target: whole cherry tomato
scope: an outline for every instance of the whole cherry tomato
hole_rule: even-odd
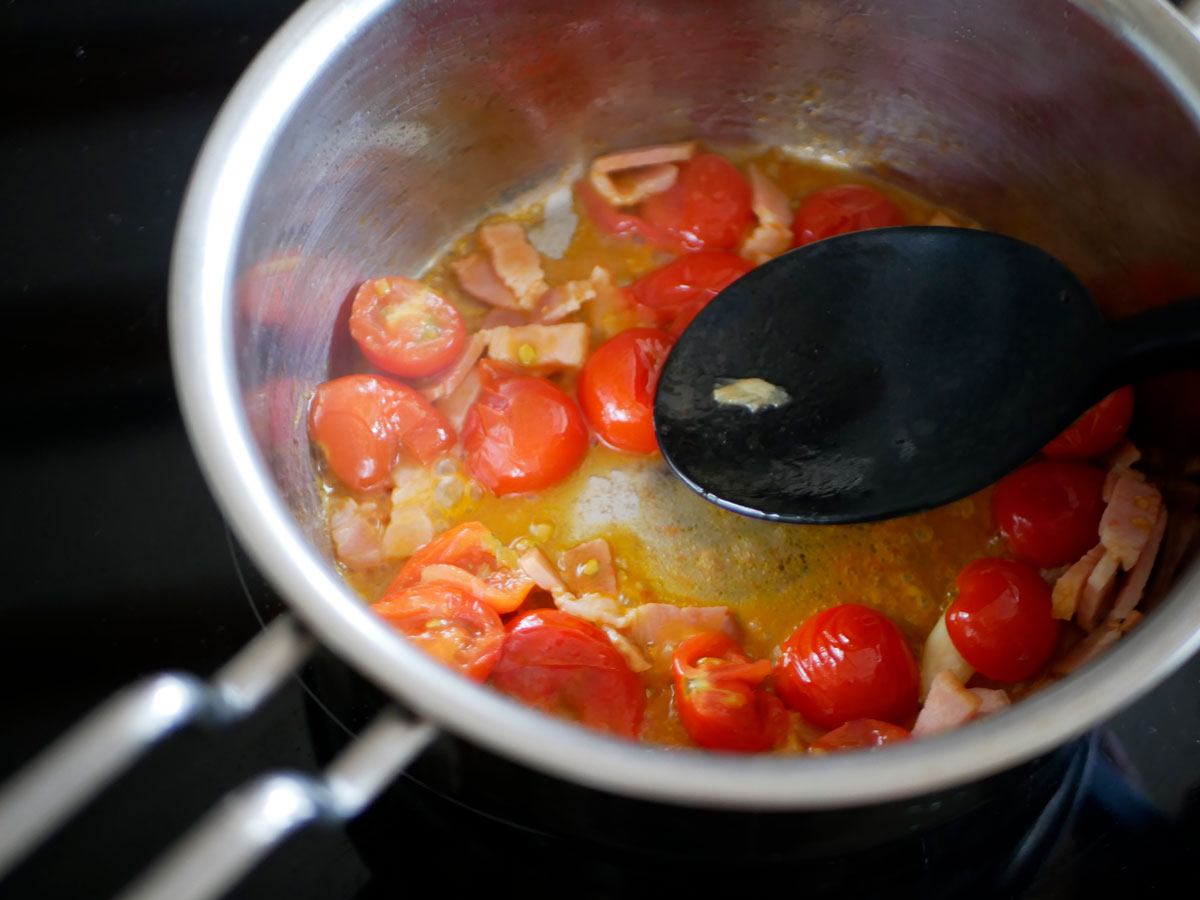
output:
[[[640,237],[652,245],[677,249],[675,238],[662,228],[652,225],[633,213],[624,212],[611,205],[585,179],[575,183],[576,194],[587,216],[602,234],[621,237]]]
[[[640,677],[631,670],[603,632],[586,622],[555,609],[537,609],[520,614],[509,622],[507,639],[492,673],[492,683],[496,688],[538,708],[620,736],[635,738],[640,727],[646,704],[645,687]]]
[[[468,412],[462,426],[467,471],[494,494],[501,495],[540,490],[557,483],[576,469],[582,461],[588,446],[588,430],[576,404],[554,384],[545,378],[524,375],[488,360],[479,363],[483,387],[479,397]]]
[[[316,388],[309,410],[310,434],[333,471],[347,486],[359,491],[373,491],[387,486],[401,446],[426,466],[456,443],[451,423],[419,393],[403,383],[377,375],[350,375],[323,383]]]
[[[848,722],[829,732],[811,744],[808,750],[812,753],[819,753],[878,747],[884,744],[908,739],[912,736],[906,729],[889,723],[874,719],[857,719]]]
[[[499,658],[505,635],[504,626],[495,610],[483,602],[452,585],[432,582],[389,591],[371,608],[398,631],[431,655],[476,681],[485,681]]]
[[[420,282],[400,277],[370,279],[360,286],[353,301],[350,323],[351,334],[370,363],[387,372],[405,377],[420,377],[432,374],[454,362],[465,343],[465,326],[461,315],[448,301]]]
[[[1129,427],[1133,416],[1134,396],[1132,388],[1126,385],[1111,393],[1088,410],[1069,427],[1045,446],[1042,451],[1047,457],[1065,460],[1086,460],[1095,458],[1114,448],[1124,436]]]
[[[805,621],[784,642],[774,672],[775,689],[787,705],[814,725],[832,730],[853,719],[872,718],[894,723],[908,720],[916,710],[920,679],[911,649],[897,626],[885,616],[859,604],[843,604],[818,613]]]
[[[654,453],[658,448],[653,423],[653,408],[656,385],[664,363],[674,341],[665,331],[648,328],[634,328],[623,331],[596,349],[586,361],[577,381],[577,396],[586,419],[602,440],[616,449],[637,453]]]
[[[681,164],[678,178],[670,188],[647,198],[640,207],[641,216],[645,221],[669,234],[684,248],[690,250],[704,249],[729,250],[736,248],[754,221],[749,183],[730,162],[714,154],[700,154]]]
[[[511,612],[519,607],[533,587],[533,581],[519,566],[516,553],[505,545],[481,522],[472,520],[447,531],[419,549],[406,561],[389,586],[388,592],[399,591],[430,578],[424,571],[431,566],[455,567],[463,574],[449,573],[450,583],[485,602],[501,613]]]
[[[1105,472],[1080,462],[1038,461],[1017,470],[1000,481],[996,488],[993,501],[994,518],[1015,557],[1036,566],[1048,568],[1071,564],[1099,542],[1098,527],[1104,507],[1102,496]]]
[[[679,335],[701,309],[719,293],[754,267],[751,263],[732,253],[721,251],[702,251],[686,254],[638,279],[628,288],[634,301],[650,311],[659,325],[670,323],[671,333]]]
[[[771,667],[767,659],[751,662],[737,642],[723,632],[713,631],[695,635],[681,642],[673,654],[672,665],[675,704],[681,721],[690,736],[701,746],[709,749],[748,752],[757,752],[771,749],[783,738],[787,727],[787,717],[782,702],[774,695],[759,686],[770,673]]]
[[[967,565],[957,577],[958,596],[946,612],[946,627],[954,645],[970,665],[986,677],[1009,683],[1030,679],[1046,662],[1057,646],[1059,623],[1052,615],[1051,591],[1039,573],[1028,565],[1015,560],[979,559]]]
[[[891,200],[876,190],[857,184],[843,184],[820,189],[805,197],[796,211],[793,222],[794,246],[798,247],[830,237],[866,229],[905,224],[903,215]]]

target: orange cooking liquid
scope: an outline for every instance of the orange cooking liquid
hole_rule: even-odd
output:
[[[601,537],[609,542],[617,571],[621,602],[631,606],[647,602],[728,606],[740,626],[746,651],[752,658],[771,657],[783,640],[807,617],[824,608],[847,602],[861,603],[885,613],[899,625],[917,653],[947,602],[957,573],[970,560],[1000,552],[992,519],[990,489],[942,508],[892,521],[842,526],[781,525],[742,517],[709,504],[676,480],[660,458],[628,455],[594,443],[580,469],[559,484],[534,496],[468,496],[445,511],[439,523],[445,527],[478,518],[506,543],[542,547],[550,558],[583,541]],[[542,260],[549,284],[588,277],[595,265],[607,267],[617,284],[624,284],[671,259],[653,248],[600,234],[576,206],[581,221],[563,258]],[[885,192],[914,223],[927,221],[936,208],[920,199],[847,171],[799,162],[773,150],[755,159],[793,199],[830,184],[858,181]],[[691,743],[672,711],[668,673],[654,670],[646,674],[649,700],[642,736],[647,740],[676,744]],[[430,272],[425,281],[457,305],[473,328],[488,310],[461,293],[447,263],[474,247],[468,236]],[[626,310],[588,310],[595,345],[633,322]],[[345,572],[348,581],[369,601],[379,597],[397,567],[369,574]],[[538,210],[516,217],[527,224],[537,220]],[[556,379],[573,395],[571,377]],[[342,490],[326,480],[329,491]]]

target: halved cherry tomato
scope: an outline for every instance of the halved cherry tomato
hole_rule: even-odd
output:
[[[588,446],[588,430],[576,404],[553,383],[544,378],[520,374],[489,359],[479,363],[483,387],[478,399],[468,412],[463,425],[463,441],[466,452],[466,467],[472,476],[497,496],[544,489],[560,481],[576,469],[582,461]]]
[[[751,189],[747,181],[730,162],[714,154],[700,154],[681,164],[678,178],[670,188],[647,198],[640,207],[641,216],[646,222],[667,232],[686,250],[704,249],[731,250],[737,247],[754,220],[751,204]]]
[[[810,723],[830,730],[854,719],[872,718],[894,723],[905,721],[916,711],[919,686],[918,671],[911,649],[897,626],[883,614],[857,604],[843,604],[821,612],[804,621],[784,642],[773,674],[776,691],[790,708],[800,713]]]
[[[586,419],[603,441],[619,450],[638,453],[652,453],[658,449],[653,423],[653,405],[657,381],[674,341],[665,331],[649,328],[632,328],[624,331],[600,346],[586,361],[577,381],[577,396]]]
[[[1047,661],[1057,646],[1059,623],[1052,615],[1051,590],[1037,571],[1020,561],[988,558],[976,560],[966,566],[957,578],[958,596],[946,612],[946,627],[954,645],[970,665],[986,677],[1009,683],[1031,678]]]
[[[1098,525],[1105,506],[1101,496],[1106,473],[1082,462],[1037,461],[1013,472],[999,482],[994,495],[993,508],[996,523],[1008,541],[1012,554],[1018,559],[1046,569],[1071,564],[1098,543]]]
[[[420,377],[432,374],[454,362],[465,344],[465,327],[462,317],[448,301],[420,282],[401,277],[369,279],[360,286],[353,302],[349,326],[351,334],[370,363],[387,372],[405,377]]]
[[[620,736],[635,738],[640,727],[646,704],[645,687],[640,677],[633,673],[603,632],[586,622],[555,609],[537,609],[520,614],[508,623],[508,635],[499,659],[492,671],[492,683],[496,688],[538,708]]]
[[[737,642],[723,632],[713,631],[695,635],[681,642],[673,654],[674,698],[680,719],[691,738],[707,749],[749,752],[758,752],[771,749],[782,739],[787,727],[786,711],[777,697],[759,686],[770,674],[771,666],[767,659],[751,662]]]
[[[878,747],[887,743],[909,739],[912,735],[906,729],[887,722],[874,719],[857,719],[848,722],[824,735],[809,746],[810,753],[819,753]]]
[[[646,308],[659,326],[671,323],[671,332],[678,335],[711,299],[755,266],[735,254],[722,251],[702,251],[686,254],[662,267],[643,276],[628,287],[635,302]]]
[[[382,599],[372,606],[373,610],[426,652],[476,681],[485,682],[499,658],[505,638],[504,626],[496,610],[452,585],[431,582],[411,586],[398,591],[389,590]]]
[[[333,471],[347,485],[357,491],[371,491],[385,487],[402,447],[427,466],[456,442],[451,423],[421,395],[407,385],[382,376],[370,375],[349,375],[320,384],[315,390],[309,413],[310,433]]]
[[[1125,386],[1114,391],[1088,410],[1069,427],[1045,446],[1042,451],[1047,457],[1065,460],[1086,460],[1095,458],[1114,448],[1128,430],[1133,415],[1134,395],[1131,387]]]
[[[500,613],[511,612],[519,607],[533,587],[533,581],[519,566],[516,553],[505,545],[481,522],[472,520],[447,531],[416,551],[404,564],[388,588],[388,592],[400,591],[423,581],[448,583],[485,602]],[[422,573],[430,566],[458,569],[462,574],[442,572],[446,577],[431,579]]]
[[[886,196],[868,187],[856,184],[842,184],[820,189],[805,197],[796,211],[793,222],[794,246],[798,247],[830,237],[860,230],[905,224],[903,214]]]

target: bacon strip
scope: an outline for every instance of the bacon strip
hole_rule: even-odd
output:
[[[487,347],[488,337],[486,333],[476,332],[467,341],[457,360],[447,369],[421,381],[414,382],[414,386],[431,402],[446,398],[459,387]],[[462,423],[455,423],[456,431]]]
[[[488,335],[488,357],[517,366],[532,374],[545,375],[560,371],[581,368],[587,356],[589,343],[589,328],[585,323],[574,322],[551,325],[532,324],[514,327],[503,326],[491,329]]]
[[[1107,622],[1102,626],[1092,631],[1077,644],[1061,659],[1052,664],[1050,672],[1053,676],[1062,677],[1068,675],[1087,663],[1113,644],[1121,637],[1122,631],[1119,623]]]
[[[1104,545],[1100,544],[1090,550],[1067,570],[1053,585],[1052,596],[1052,614],[1056,619],[1069,620],[1074,616],[1087,581],[1106,551]]]
[[[758,224],[743,241],[738,252],[744,258],[756,264],[760,264],[782,253],[791,247],[793,239],[791,224],[792,218],[790,202],[781,189],[754,165],[749,165],[748,174],[752,192],[752,208],[758,220]]]
[[[482,226],[479,230],[479,240],[488,252],[496,275],[516,300],[518,308],[527,310],[533,308],[547,288],[539,254],[528,240],[522,227],[517,222],[505,221]]]
[[[338,560],[351,569],[361,570],[381,565],[383,561],[381,542],[384,511],[380,502],[376,500],[357,501],[348,497],[334,498],[330,505],[330,533]]]
[[[534,320],[539,323],[549,324],[560,321],[568,315],[581,309],[583,303],[595,299],[602,288],[611,284],[611,275],[602,267],[598,266],[593,269],[590,277],[586,279],[569,281],[548,290],[542,298],[533,314]]]
[[[970,692],[980,698],[981,702],[973,717],[980,718],[1006,708],[1011,705],[1011,700],[1006,691],[997,689],[977,688],[969,688]]]
[[[1119,558],[1107,549],[1088,576],[1080,594],[1076,614],[1076,622],[1089,632],[1097,626],[1111,605],[1115,590],[1119,567]]]
[[[678,644],[689,637],[707,631],[723,631],[731,636],[736,636],[736,630],[729,609],[723,606],[709,607],[682,607],[661,603],[647,603],[632,610],[628,631],[630,636],[650,657],[657,665],[669,665],[673,653]]]
[[[1168,516],[1164,508],[1160,512],[1150,537],[1140,555],[1137,563],[1130,571],[1124,583],[1120,589],[1108,618],[1120,622],[1126,620],[1135,609],[1140,601],[1148,581],[1166,529]]]
[[[1113,488],[1111,498],[1102,515],[1099,530],[1100,538],[1105,547],[1118,558],[1122,569],[1129,570],[1136,564],[1138,557],[1146,545],[1161,507],[1162,495],[1156,487],[1142,480],[1140,474],[1129,472],[1118,478]]]
[[[478,368],[474,366],[467,371],[458,385],[452,390],[450,394],[435,402],[435,406],[452,424],[456,433],[461,434],[463,423],[469,410],[477,398],[482,388],[482,384]]]
[[[652,664],[641,652],[636,645],[613,627],[606,625],[600,625],[602,630],[633,672],[638,673],[651,669]]]
[[[607,541],[598,538],[576,546],[562,553],[559,558],[559,568],[562,578],[573,592],[580,595],[591,593],[615,595],[617,591],[616,577],[610,549]]]
[[[967,689],[954,673],[947,670],[939,673],[934,677],[927,697],[911,732],[914,737],[939,733],[956,728],[971,720],[982,705],[982,698]]]
[[[555,597],[563,593],[569,593],[567,586],[559,576],[553,566],[540,548],[535,547],[527,551],[519,558],[518,563],[520,567],[533,581],[536,586],[551,593]]]
[[[691,158],[696,152],[696,142],[656,145],[608,154],[597,158],[592,162],[589,172],[590,183],[601,196],[614,206],[629,206],[639,203],[647,197],[670,188],[678,177],[678,167],[674,164]]]
[[[606,625],[619,629],[626,629],[635,619],[635,612],[622,607],[614,597],[598,594],[585,594],[577,598],[569,592],[555,596],[555,605],[561,610],[584,620],[602,626]]]
[[[1116,449],[1108,454],[1104,460],[1104,465],[1107,471],[1104,485],[1102,489],[1102,499],[1106,503],[1111,501],[1114,488],[1122,476],[1130,475],[1140,480],[1146,480],[1142,474],[1132,469],[1133,465],[1141,459],[1141,452],[1129,440],[1124,440]]]

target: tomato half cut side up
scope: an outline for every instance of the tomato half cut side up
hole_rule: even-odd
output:
[[[881,193],[866,186],[855,184],[842,184],[820,189],[805,197],[796,211],[793,221],[794,247],[800,247],[829,237],[872,228],[905,225],[904,215],[893,202]]]
[[[336,476],[352,489],[365,492],[378,490],[390,485],[390,475],[402,447],[426,466],[456,443],[451,423],[417,392],[407,385],[382,376],[370,375],[349,375],[320,384],[314,392],[309,411],[309,433]]]
[[[825,734],[810,745],[809,750],[813,754],[861,749],[873,749],[891,743],[911,738],[910,732],[900,726],[874,719],[857,719],[848,722]]]
[[[641,216],[645,221],[669,234],[686,250],[734,250],[754,222],[751,189],[748,182],[734,166],[722,157],[710,153],[698,155],[680,164],[678,178],[670,188],[647,198],[640,206]]]
[[[534,707],[622,737],[633,738],[638,734],[646,707],[646,690],[641,678],[631,670],[603,632],[588,623],[557,610],[541,609],[522,613],[508,623],[508,635],[492,673],[491,682],[496,688]]]
[[[775,747],[784,736],[787,726],[787,714],[779,698],[760,687],[772,670],[768,660],[751,661],[736,641],[725,633],[713,631],[695,635],[681,642],[673,654],[672,663],[675,702],[681,722],[692,739],[706,749],[742,752],[761,752]]]
[[[808,723],[832,730],[853,719],[872,718],[895,724],[908,721],[916,711],[920,678],[912,651],[898,627],[883,614],[857,604],[841,604],[806,619],[784,642],[773,674],[776,691],[788,707],[800,713]]]
[[[452,586],[438,583],[416,584],[399,591],[389,591],[371,608],[394,628],[427,653],[479,683],[486,680],[499,658],[506,634],[503,623],[494,609],[472,596]]]
[[[588,432],[582,416],[574,401],[547,379],[518,373],[490,360],[480,362],[480,372],[483,385],[479,398],[468,412],[463,425],[463,441],[468,472],[495,495],[504,495],[540,490],[554,485],[573,472],[581,463],[588,447]]]
[[[482,522],[472,521],[452,528],[420,548],[406,561],[389,586],[388,593],[400,591],[422,582],[424,570],[432,566],[456,568],[462,572],[461,578],[453,583],[459,588],[485,602],[500,613],[512,612],[520,606],[532,589],[533,581],[519,566],[516,553],[505,545]]]
[[[654,395],[660,373],[675,340],[666,332],[650,328],[633,328],[620,333],[596,349],[586,361],[577,381],[577,396],[585,418],[603,441],[616,449],[633,453],[649,454],[658,450],[653,421]]]
[[[1093,459],[1115,448],[1124,436],[1131,424],[1134,408],[1134,393],[1132,387],[1126,386],[1113,392],[1093,406],[1066,429],[1043,448],[1043,453],[1049,458],[1063,460],[1084,460]]]
[[[463,348],[466,332],[464,321],[454,306],[427,286],[417,281],[401,277],[369,279],[360,286],[353,302],[350,320],[350,333],[369,362],[378,368],[395,375],[416,378],[430,375],[453,363]]]
[[[1057,646],[1060,623],[1053,618],[1051,590],[1036,570],[1020,561],[988,558],[976,560],[966,566],[955,580],[959,595],[946,612],[946,627],[952,642],[969,664],[986,677],[1008,683],[1023,681],[1035,675],[1048,660]]]
[[[993,512],[996,523],[1016,558],[1039,567],[1048,568],[1071,564],[1099,542],[1098,527],[1104,508],[1102,496],[1105,472],[1084,463],[1045,460],[1032,463],[1008,475],[997,484],[993,499]]]

